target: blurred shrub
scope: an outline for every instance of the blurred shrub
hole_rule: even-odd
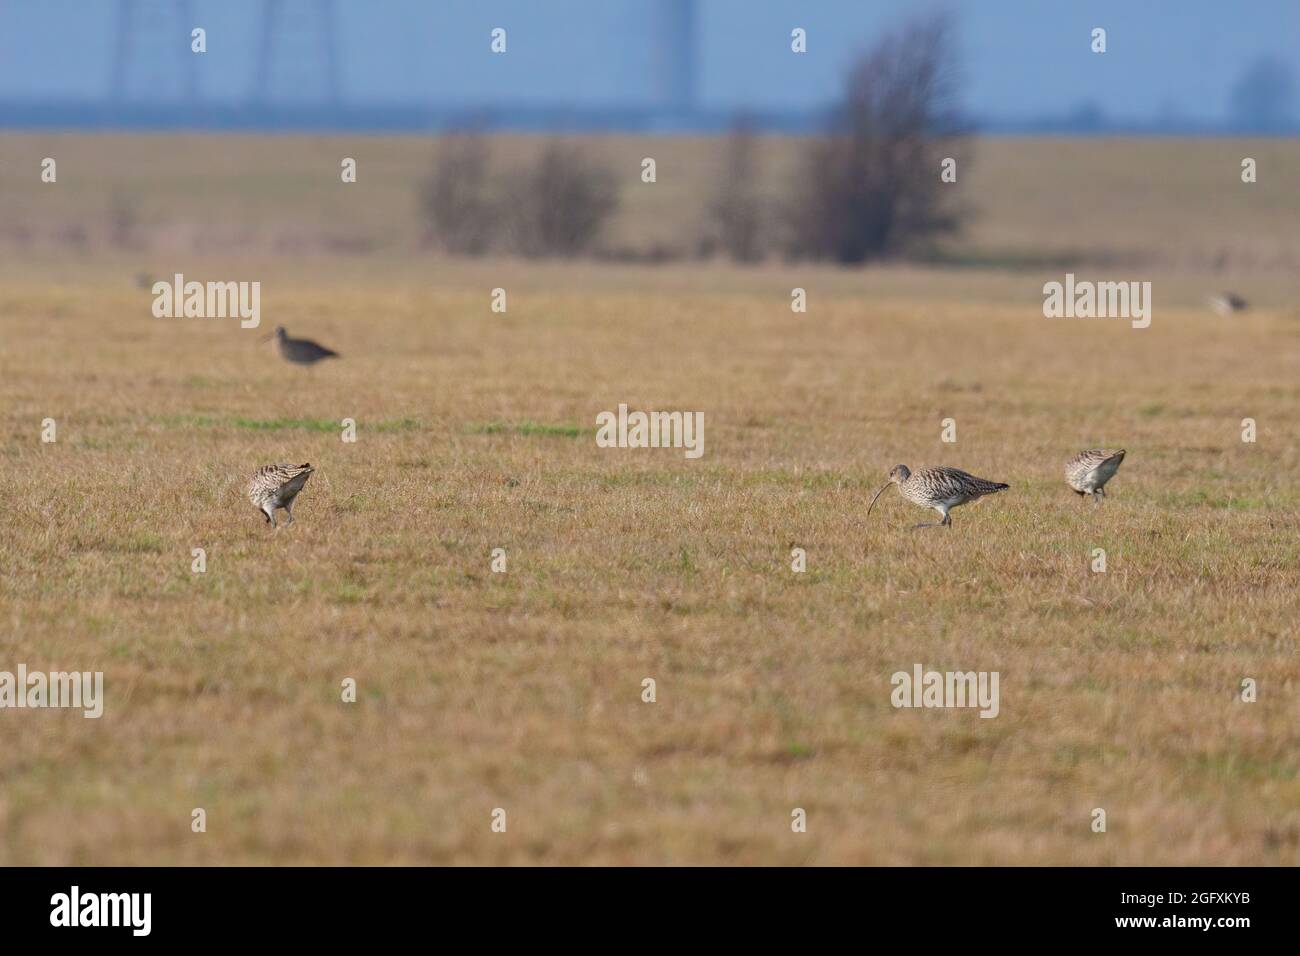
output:
[[[420,208],[424,225],[424,243],[439,245],[451,254],[475,256],[487,252],[499,231],[500,224],[499,207],[494,195],[491,179],[491,150],[487,137],[477,133],[455,133],[442,138],[433,171],[420,188]]]
[[[831,259],[848,265],[898,253],[957,229],[962,215],[951,200],[955,186],[940,181],[941,159],[958,156],[962,132],[957,117],[952,45],[946,19],[938,16],[912,21],[885,38],[851,67],[842,100],[826,134],[810,141],[786,213],[789,235],[786,253],[797,258]]]
[[[533,165],[517,171],[509,191],[505,212],[513,248],[528,257],[574,257],[590,249],[602,229],[618,207],[617,178],[611,170],[588,158],[580,146],[551,140]]]
[[[710,222],[705,250],[719,248],[737,262],[755,262],[762,258],[765,250],[762,239],[764,223],[762,201],[758,186],[758,140],[751,126],[742,122],[735,126],[727,139],[722,172],[714,190],[714,196],[708,207]]]

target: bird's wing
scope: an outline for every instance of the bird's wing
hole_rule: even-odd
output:
[[[948,468],[936,468],[929,473],[927,483],[931,488],[936,497],[955,497],[968,493],[979,479],[958,469]]]

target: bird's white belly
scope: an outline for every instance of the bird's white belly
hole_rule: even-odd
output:
[[[1102,486],[1117,472],[1118,462],[1107,462],[1088,473],[1082,483],[1086,490],[1090,492]]]

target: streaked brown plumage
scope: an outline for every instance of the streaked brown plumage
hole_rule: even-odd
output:
[[[1080,452],[1066,464],[1065,473],[1066,480],[1071,489],[1081,496],[1091,495],[1095,503],[1105,496],[1103,487],[1116,472],[1126,453],[1125,449],[1093,449]]]
[[[276,528],[275,511],[282,507],[288,515],[287,525],[293,523],[292,508],[294,500],[314,470],[308,462],[300,465],[282,464],[261,466],[254,474],[247,485],[247,497],[264,515],[268,523]]]
[[[891,469],[888,482],[877,492],[868,509],[868,517],[876,500],[892,484],[897,484],[903,497],[912,502],[937,511],[943,516],[940,522],[919,524],[913,527],[951,526],[949,510],[976,499],[1006,489],[1009,485],[980,478],[958,469],[946,467],[924,469],[914,473],[906,466],[900,464]]]

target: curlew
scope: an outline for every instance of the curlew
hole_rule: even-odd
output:
[[[905,465],[900,464],[891,469],[888,482],[877,492],[868,509],[868,517],[877,499],[892,484],[898,484],[902,497],[916,504],[937,510],[943,516],[940,522],[922,523],[912,527],[951,526],[950,510],[975,499],[1007,489],[1009,485],[980,478],[955,468],[943,467],[924,469],[914,473]]]
[[[326,358],[339,357],[338,353],[309,339],[289,338],[284,327],[279,325],[274,333],[279,353],[286,361],[303,366],[310,366]]]
[[[1080,452],[1067,463],[1065,471],[1066,480],[1071,489],[1081,496],[1091,495],[1095,503],[1099,501],[1101,497],[1105,497],[1104,486],[1115,474],[1126,453],[1125,449],[1093,449]]]
[[[1249,307],[1245,299],[1232,292],[1225,292],[1219,295],[1211,296],[1208,300],[1210,307],[1219,315],[1225,317],[1233,313],[1244,311]]]
[[[287,524],[293,524],[292,507],[295,499],[314,470],[308,462],[300,465],[282,464],[261,466],[254,474],[247,486],[248,499],[263,513],[269,525],[276,528],[275,511],[283,507],[288,516]]]

